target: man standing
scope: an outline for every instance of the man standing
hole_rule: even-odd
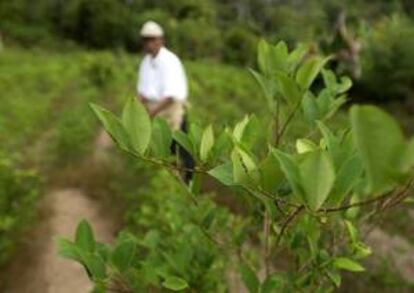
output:
[[[140,65],[138,82],[137,86],[138,96],[140,100],[146,107],[151,117],[159,116],[165,119],[168,124],[173,131],[181,129],[185,131],[186,124],[185,117],[185,105],[188,93],[188,87],[186,75],[182,64],[179,58],[164,46],[164,32],[160,25],[152,21],[148,21],[143,26],[140,33],[142,39],[145,55]],[[193,169],[193,161],[190,155],[182,149],[178,149],[180,155],[186,168]],[[187,172],[185,178],[187,182],[191,179],[191,173]],[[177,147],[175,143],[172,147],[173,151],[177,152]]]
[[[164,118],[173,131],[180,129],[184,121],[185,105],[188,93],[188,88],[187,81],[183,66],[179,58],[164,46],[164,34],[162,28],[156,23],[152,21],[148,21],[143,26],[141,30],[141,36],[143,43],[145,55],[140,65],[139,72],[139,79],[137,88],[140,100],[147,108],[151,117],[158,115]]]

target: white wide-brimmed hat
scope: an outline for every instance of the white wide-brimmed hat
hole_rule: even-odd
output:
[[[148,21],[144,23],[140,32],[141,37],[162,37],[164,36],[164,32],[161,26],[157,23],[153,21]]]

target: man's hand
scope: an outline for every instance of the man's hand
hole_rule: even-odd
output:
[[[140,94],[137,98],[144,106],[148,113],[150,114],[150,110],[148,106],[148,99],[141,95]]]
[[[148,101],[149,100],[145,97],[141,95],[140,95],[137,97],[139,101],[145,105],[147,105]]]
[[[155,117],[158,113],[169,107],[173,102],[173,98],[169,98],[171,97],[164,99],[156,105],[153,109],[149,110],[149,114],[151,118]]]

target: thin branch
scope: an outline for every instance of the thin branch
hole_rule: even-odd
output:
[[[368,205],[378,202],[385,199],[385,198],[389,197],[389,194],[385,194],[385,195],[378,196],[371,199],[354,203],[338,207],[334,208],[327,208],[318,210],[318,212],[328,213],[335,212],[345,211],[346,210],[357,207]]]
[[[280,100],[278,100],[276,106],[276,111],[274,119],[275,127],[275,135],[274,139],[275,141],[275,145],[278,146],[279,144],[279,138],[280,140],[279,131],[280,113]]]
[[[258,188],[254,190],[256,191],[262,195],[267,197],[273,200],[274,200],[279,203],[284,204],[288,206],[296,208],[300,207],[300,205],[289,202],[281,198],[279,198],[275,197],[275,195],[263,189],[259,186],[256,187]]]
[[[276,240],[276,244],[279,245],[282,237],[286,230],[289,224],[304,210],[304,206],[300,206],[290,215],[289,215],[285,222],[283,224]]]
[[[284,124],[283,124],[281,129],[277,135],[276,141],[279,143],[284,134],[287,129],[287,127],[290,123],[292,119],[293,119],[301,104],[302,100],[301,98],[295,106],[293,110],[291,111]]]
[[[387,209],[392,208],[399,204],[411,194],[409,194],[407,193],[410,188],[412,187],[413,182],[411,179],[401,192],[397,193],[390,201],[387,205],[383,207],[383,209]]]
[[[381,195],[374,198],[338,207],[332,208],[325,208],[318,210],[318,212],[327,213],[338,212],[347,210],[353,208],[373,204],[381,201],[391,196],[388,192],[387,194]],[[170,169],[181,171],[185,171],[198,173],[203,174],[208,174],[207,170],[200,168],[187,168],[179,166],[173,165],[168,162],[152,158],[144,157],[135,153],[130,153],[138,158],[156,165]],[[243,186],[243,189],[247,191],[251,194],[257,196],[253,193],[257,192],[262,195],[266,197],[275,201],[275,205],[280,213],[284,214],[279,204],[280,203],[285,204],[291,207],[299,208],[304,207],[299,205],[286,201],[280,198],[276,198],[275,195],[264,190],[260,187],[252,191],[250,188]],[[400,197],[409,189],[413,182],[411,179],[403,189],[403,190],[398,193],[396,197]],[[397,199],[391,203],[391,207],[401,202],[405,197],[402,197],[402,199]],[[192,193],[186,188],[184,189],[190,194],[192,199],[196,205],[197,201]],[[282,129],[282,135],[284,130]]]
[[[269,213],[266,208],[264,219],[263,227],[264,235],[264,256],[265,272],[265,276],[268,277],[270,269],[269,259],[270,249],[270,229],[271,221]]]
[[[317,212],[331,213],[329,212],[337,212],[347,210],[351,208],[369,205],[372,204],[379,202],[387,198],[397,197],[397,198],[405,194],[405,193],[410,187],[412,183],[411,179],[403,188],[402,190],[398,191],[395,195],[391,193],[391,196],[390,193],[389,193],[366,200],[334,208],[331,208],[321,209]]]

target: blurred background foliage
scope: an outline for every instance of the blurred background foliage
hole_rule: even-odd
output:
[[[78,46],[94,49],[111,49],[135,52],[139,47],[139,30],[144,21],[152,19],[162,24],[166,31],[168,44],[176,52],[185,59],[212,59],[237,65],[253,66],[257,40],[262,37],[275,41],[282,39],[292,45],[298,42],[306,42],[311,43],[325,54],[335,54],[338,47],[336,41],[338,31],[337,24],[339,12],[347,10],[347,29],[362,43],[361,62],[363,69],[363,77],[357,87],[357,96],[381,101],[392,99],[405,99],[412,96],[413,86],[414,25],[412,19],[414,15],[414,3],[408,0],[350,0],[346,1],[334,0],[220,0],[179,0],[175,1],[159,0],[39,0],[35,2],[27,0],[14,1],[0,1],[0,27],[3,37],[26,47],[39,46],[56,47],[60,49]]]

